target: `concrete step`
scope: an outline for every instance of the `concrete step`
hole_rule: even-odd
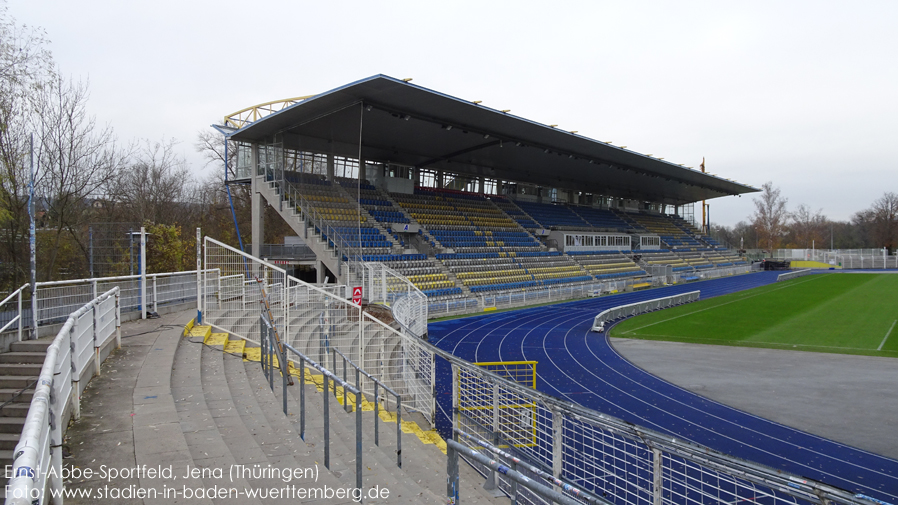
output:
[[[224,474],[224,479],[219,479],[213,474],[206,473],[193,479],[198,485],[207,488],[214,486],[224,486],[240,488],[251,487],[245,479],[235,479],[232,483],[227,477],[227,472],[236,462],[233,456],[219,433],[219,428],[207,406],[202,386],[202,368],[201,359],[203,346],[201,339],[181,338],[175,357],[172,373],[172,393],[174,397],[180,426],[184,436],[190,458],[189,464],[207,472],[214,472],[220,469]],[[224,503],[247,503],[254,504],[262,502],[246,499]]]
[[[34,388],[23,390],[20,388],[14,388],[0,389],[0,402],[6,402],[11,400],[17,403],[25,403],[30,404],[34,394]]]
[[[288,419],[281,410],[281,405],[274,401],[264,401],[256,394],[246,374],[246,369],[243,361],[237,357],[224,356],[224,368],[229,388],[236,407],[245,426],[273,466],[291,470],[299,469],[303,471],[319,466],[317,486],[329,486],[333,488],[344,488],[348,485],[318,463],[322,460],[317,454],[315,444],[307,444],[301,440]],[[268,387],[263,384],[257,387]]]
[[[0,354],[0,364],[43,364],[46,357],[46,352],[8,352]]]
[[[373,445],[370,438],[363,437],[363,484],[366,493],[376,485],[380,489],[389,489],[389,498],[380,500],[366,498],[365,503],[445,503],[442,499],[408,480],[401,470],[395,467],[395,460],[391,461],[386,460]],[[355,435],[354,426],[350,429],[340,424],[334,424],[342,408],[331,396],[329,406],[331,413],[330,440],[330,460],[332,472],[340,474],[344,485],[355,486]],[[306,435],[305,442],[312,445],[315,458],[323,462],[324,441],[323,436],[323,395],[316,392],[313,386],[307,386],[306,407]],[[270,390],[258,363],[247,363],[247,374],[256,389],[257,397],[261,398],[260,403],[268,398],[273,399],[279,409],[282,404],[280,381],[276,381],[277,396]],[[296,385],[288,388],[288,408],[290,413],[289,417],[298,433],[300,421],[298,395],[299,384],[296,378]]]
[[[32,375],[10,375],[0,374],[0,389],[6,390],[9,389],[15,389],[17,390],[25,388],[33,388],[35,382],[38,378],[38,374]]]
[[[19,376],[32,376],[36,377],[40,375],[42,364],[31,364],[11,363],[7,363],[0,366],[0,375]]]
[[[13,450],[18,443],[21,435],[20,433],[0,433],[0,450]]]
[[[0,433],[6,433],[19,435],[22,431],[24,424],[25,420],[24,418],[10,417],[0,417]]]
[[[14,402],[6,405],[0,408],[0,417],[11,417],[13,418],[18,417],[25,418],[30,407],[30,403],[18,403]]]
[[[46,353],[47,348],[51,345],[55,337],[53,338],[45,338],[37,340],[28,340],[17,342],[12,342],[10,345],[10,352],[37,352]]]

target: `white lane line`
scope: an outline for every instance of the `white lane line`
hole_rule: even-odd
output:
[[[881,343],[877,349],[877,351],[881,351],[882,348],[893,330],[898,320],[894,320],[892,324]]]

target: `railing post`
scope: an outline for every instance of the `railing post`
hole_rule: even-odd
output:
[[[459,483],[458,460],[458,454],[456,450],[451,444],[447,444],[447,489],[448,505],[459,505]]]
[[[274,347],[272,335],[272,328],[268,327],[267,343],[268,347],[267,352],[269,360],[268,366],[269,370],[269,385],[271,390],[273,391],[273,387],[274,375],[276,368],[274,365]]]
[[[115,310],[116,324],[116,348],[121,350],[121,341],[122,337],[121,332],[121,309],[120,294],[120,290],[115,291],[115,300],[116,306]]]
[[[655,448],[652,448],[653,458],[653,505],[662,505],[663,492],[662,455],[661,451]]]
[[[351,407],[347,401],[347,393],[346,384],[348,383],[347,366],[347,362],[346,357],[341,355],[342,359],[343,371],[342,378],[344,382],[343,391],[343,402],[344,410],[348,413],[352,411]]]
[[[378,385],[377,381],[374,381],[374,442],[376,446],[379,446],[379,406]]]
[[[563,461],[563,415],[556,409],[552,409],[552,466],[552,475],[558,479],[562,479]]]
[[[158,276],[154,274],[153,279],[153,311],[154,313],[158,313],[158,305],[157,286]]]
[[[69,330],[70,364],[72,372],[72,391],[71,391],[73,407],[73,414],[76,420],[79,420],[81,416],[80,401],[79,399],[80,395],[79,389],[80,377],[78,376],[77,367],[76,343],[74,337],[77,320],[76,320]]]
[[[322,373],[324,389],[323,387],[323,419],[324,441],[324,464],[326,468],[330,469],[329,446],[330,446],[329,439],[329,378],[327,374]]]
[[[401,396],[397,394],[396,399],[397,399],[396,403],[397,441],[397,467],[402,468],[402,459],[401,455],[402,451],[401,436],[402,431],[401,430],[402,421],[401,416]]]
[[[22,294],[23,288],[20,288],[18,292],[17,303],[18,318],[17,331],[17,341],[21,342],[23,337],[23,315],[22,313],[23,309],[22,298]]]
[[[95,371],[95,375],[99,376],[101,372],[100,367],[100,349],[98,345],[97,338],[97,304],[93,303],[91,310],[92,314],[92,336],[94,351]]]
[[[356,486],[358,490],[360,498],[362,495],[363,478],[362,471],[363,468],[362,463],[363,456],[362,451],[362,423],[361,392],[358,388],[355,394],[356,422]],[[344,392],[346,388],[346,384],[344,382]],[[358,369],[357,371],[357,379],[358,377]]]
[[[299,381],[300,387],[300,436],[302,440],[304,440],[305,434],[305,360],[300,359],[300,377]]]

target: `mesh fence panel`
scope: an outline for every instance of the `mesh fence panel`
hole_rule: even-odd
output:
[[[520,384],[514,384],[473,365],[453,358],[453,376],[454,428],[497,446],[524,462],[532,465],[587,493],[615,504],[638,505],[685,504],[689,505],[734,504],[742,502],[755,502],[773,505],[816,503],[861,503],[851,495],[825,485],[746,462],[591,411],[540,394]],[[518,486],[518,503],[547,503],[543,499]],[[498,472],[495,476],[500,489],[511,495],[513,484]],[[521,425],[532,427],[532,440],[523,440]],[[459,437],[461,442],[478,451],[485,451],[466,437]],[[492,452],[490,457],[509,467],[514,463]],[[474,462],[469,462],[483,474],[489,474],[488,469]],[[541,477],[530,475],[533,479],[546,483]]]

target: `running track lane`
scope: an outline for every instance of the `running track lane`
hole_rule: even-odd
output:
[[[746,275],[535,308],[433,323],[429,325],[430,340],[439,347],[469,361],[537,360],[538,390],[625,420],[717,449],[722,452],[893,503],[898,503],[898,461],[855,448],[773,422],[713,401],[666,382],[629,363],[612,348],[606,336],[590,332],[594,316],[607,308],[701,289],[703,299],[774,283],[779,272],[762,272]],[[451,411],[451,390],[447,380],[438,380],[438,426],[444,430],[450,425],[446,413]],[[438,377],[451,377],[447,363],[438,363]]]

